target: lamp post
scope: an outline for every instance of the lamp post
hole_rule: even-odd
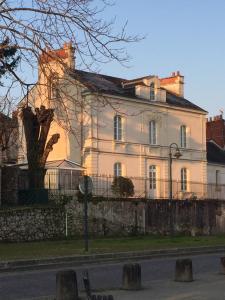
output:
[[[176,143],[171,143],[169,146],[169,159],[168,163],[169,169],[169,200],[172,200],[173,196],[172,183],[172,161],[174,156],[177,159],[179,159],[182,155],[178,146]],[[172,153],[172,149],[176,148],[174,149],[176,149],[174,154]]]

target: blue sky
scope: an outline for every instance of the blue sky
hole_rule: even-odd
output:
[[[171,72],[179,70],[185,77],[185,97],[207,110],[210,115],[214,115],[219,114],[219,109],[225,109],[225,0],[172,0],[141,0],[137,1],[125,0],[117,0],[114,6],[108,9],[104,15],[106,19],[111,17],[117,15],[117,24],[118,28],[121,23],[128,19],[128,26],[127,31],[132,34],[146,34],[146,39],[136,44],[130,44],[126,45],[128,53],[133,57],[129,68],[125,68],[119,65],[115,62],[101,66],[101,72],[109,75],[127,78],[132,78],[145,75],[154,74],[160,76],[168,76]]]

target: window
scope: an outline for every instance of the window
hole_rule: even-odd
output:
[[[156,122],[153,120],[149,122],[149,141],[150,145],[156,145]]]
[[[121,141],[122,139],[122,117],[120,115],[116,115],[114,118],[114,140],[116,140]]]
[[[156,189],[156,167],[155,165],[151,165],[149,168],[149,176],[150,186],[149,186],[151,190],[154,189]]]
[[[218,170],[216,170],[216,185],[217,187],[220,183],[220,171]]]
[[[187,129],[185,125],[182,125],[180,128],[180,144],[182,148],[186,148],[187,145],[186,140],[186,133]]]
[[[122,166],[120,162],[118,162],[114,164],[114,175],[115,177],[122,176]]]
[[[187,170],[186,168],[182,168],[181,171],[181,191],[187,191]]]
[[[49,98],[52,99],[60,99],[60,95],[59,82],[57,78],[51,77],[50,80],[50,87]]]
[[[155,100],[155,85],[153,81],[150,85],[150,100]]]

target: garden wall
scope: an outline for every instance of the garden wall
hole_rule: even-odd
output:
[[[0,241],[20,242],[25,241],[32,241],[52,239],[57,239],[62,238],[65,234],[65,215],[63,207],[56,207],[26,207],[7,209],[0,209]]]
[[[163,200],[136,201],[132,200],[126,201],[112,201],[106,200],[104,201],[89,202],[88,206],[89,218],[89,231],[91,235],[96,236],[128,235],[145,233],[150,234],[156,234],[167,235],[171,234],[202,235],[208,235],[221,233],[225,233],[225,201],[197,200],[187,201],[175,200],[171,201]],[[67,205],[68,231],[68,235],[81,235],[83,231],[83,206],[82,202],[74,201]]]

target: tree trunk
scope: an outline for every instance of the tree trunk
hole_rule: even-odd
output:
[[[46,109],[43,105],[39,108],[35,108],[35,114],[32,110],[31,107],[27,106],[22,108],[21,115],[23,123],[25,135],[27,152],[28,169],[29,183],[29,189],[44,189],[44,180],[46,172],[45,165],[49,154],[53,149],[53,145],[57,143],[60,136],[59,134],[53,134],[47,143],[47,139],[51,123],[52,123],[54,114],[52,109]]]

